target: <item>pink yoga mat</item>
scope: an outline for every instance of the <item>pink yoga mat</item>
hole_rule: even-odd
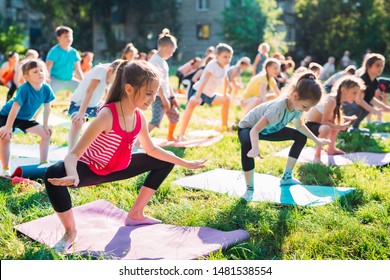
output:
[[[170,147],[186,148],[197,147],[206,146],[210,146],[221,141],[223,139],[223,135],[219,134],[218,136],[212,137],[196,138],[183,141],[176,142],[172,141],[167,141],[166,139],[160,138],[152,138],[153,143],[158,146],[163,147],[172,146]]]
[[[206,227],[191,227],[161,224],[144,226],[124,226],[123,221],[128,213],[103,200],[98,200],[87,204],[73,208],[78,230],[78,242],[66,253],[79,252],[107,259],[172,259],[183,260],[200,258],[220,249],[225,249],[249,238],[249,234],[243,230],[237,230],[225,232]],[[54,214],[15,226],[17,230],[35,240],[52,247],[58,242],[64,233],[63,229],[57,216]]]
[[[341,155],[329,155],[324,151],[322,151],[321,156],[321,163],[328,165],[342,165],[351,164],[355,163],[360,162],[367,165],[374,166],[381,166],[390,163],[390,153],[378,153],[360,152]],[[315,152],[315,148],[305,147],[302,151],[298,159],[299,162],[305,163],[309,162],[313,162]],[[291,147],[288,147],[277,153],[274,155],[287,158]]]

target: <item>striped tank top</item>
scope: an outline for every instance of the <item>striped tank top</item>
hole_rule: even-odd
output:
[[[134,142],[141,129],[141,120],[140,113],[137,109],[135,112],[136,118],[136,124],[134,130],[129,132],[124,131],[120,126],[118,117],[118,113],[116,108],[115,103],[110,103],[103,106],[102,108],[106,107],[111,110],[113,118],[112,130],[106,133],[101,133],[91,144],[80,158],[79,161],[87,164],[91,171],[99,175],[106,175],[113,172],[123,170],[129,166],[131,159],[131,153]]]

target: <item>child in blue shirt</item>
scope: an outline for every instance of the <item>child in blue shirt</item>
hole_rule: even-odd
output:
[[[305,145],[308,137],[314,141],[317,145],[325,145],[331,142],[327,139],[317,138],[305,125],[302,116],[302,112],[307,111],[319,102],[323,92],[321,84],[317,79],[312,71],[302,73],[298,78],[296,82],[292,82],[287,97],[283,97],[261,104],[249,111],[239,123],[238,135],[241,143],[241,158],[247,189],[243,197],[247,201],[252,200],[254,189],[254,157],[263,158],[259,150],[259,140],[280,141],[293,140],[294,142],[291,148],[284,173],[280,182],[281,185],[287,185],[300,184],[300,182],[292,177],[292,171],[296,163],[301,151]],[[287,126],[293,119],[296,129]]]
[[[36,134],[41,137],[40,146],[40,160],[42,163],[47,161],[51,132],[48,122],[50,111],[50,103],[55,97],[49,85],[44,83],[46,70],[43,62],[38,60],[32,60],[27,62],[22,66],[22,70],[24,77],[27,82],[22,85],[18,88],[16,96],[5,104],[0,111],[0,158],[2,165],[3,175],[9,175],[10,144],[13,130],[18,128],[25,132]],[[44,104],[43,126],[32,119],[42,104]]]
[[[72,92],[75,90],[79,83],[73,76],[74,72],[79,81],[84,77],[80,64],[81,58],[76,49],[71,46],[73,42],[73,31],[71,28],[64,26],[58,26],[56,29],[56,35],[58,43],[49,50],[46,60],[46,65],[49,72],[51,81],[50,83],[54,93],[64,89],[70,90]]]

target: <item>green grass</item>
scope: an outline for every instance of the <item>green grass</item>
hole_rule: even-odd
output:
[[[222,141],[211,147],[190,148],[186,149],[168,148],[177,155],[186,159],[208,158],[207,167],[202,170],[189,170],[176,166],[147,206],[146,212],[168,224],[191,226],[206,226],[226,231],[245,228],[250,234],[250,239],[229,249],[211,254],[207,259],[251,260],[262,259],[292,260],[299,259],[384,260],[390,258],[390,172],[389,167],[371,167],[360,164],[341,166],[326,166],[315,164],[298,164],[294,171],[295,176],[306,184],[330,185],[357,188],[354,192],[339,200],[325,206],[315,207],[282,206],[269,203],[256,202],[244,203],[239,199],[207,191],[188,190],[172,184],[175,179],[217,168],[241,170],[239,142],[235,132],[226,133]],[[59,256],[47,247],[15,232],[15,225],[54,213],[45,192],[37,192],[33,189],[20,186],[13,187],[6,181],[0,181],[0,259],[91,259],[91,257],[79,255]],[[137,178],[86,188],[71,190],[73,205],[77,206],[99,199],[104,199],[127,211],[135,200],[144,176],[142,175]],[[272,155],[290,145],[292,142],[261,142],[260,146],[264,159],[256,162],[256,172],[281,176],[286,160]],[[378,149],[389,152],[389,140],[379,142],[372,138],[362,142],[360,136],[354,135],[348,139],[343,134],[341,143],[348,151]],[[220,120],[220,107],[203,107],[196,109],[189,129],[215,129],[219,126],[206,124],[201,120],[210,119]],[[66,144],[67,130],[54,127],[52,144],[61,145]],[[17,133],[13,138],[13,143],[36,143],[38,138]],[[238,107],[232,105],[229,120],[233,124],[244,115]],[[167,121],[165,117],[161,128],[152,132],[154,136],[164,136],[167,132]],[[60,106],[53,108],[53,113],[60,114],[64,108]],[[356,147],[352,144],[359,141],[365,144]],[[385,120],[390,121],[390,114],[385,114]],[[0,104],[2,98],[5,94],[0,94]]]

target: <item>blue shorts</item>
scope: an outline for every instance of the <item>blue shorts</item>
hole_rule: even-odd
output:
[[[200,97],[202,100],[201,104],[200,104],[201,106],[205,104],[212,105],[213,100],[217,97],[216,96],[215,94],[211,97],[208,96],[203,93],[202,93]]]
[[[86,120],[87,122],[89,118],[96,117],[98,111],[100,107],[98,106],[96,107],[88,107],[85,113]],[[68,111],[68,113],[73,119],[74,115],[78,113],[80,109],[80,106],[76,106],[75,103],[76,102],[71,102]]]

